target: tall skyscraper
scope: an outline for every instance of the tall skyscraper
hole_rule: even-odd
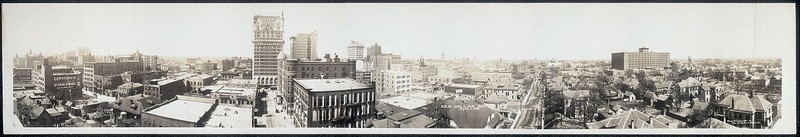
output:
[[[317,57],[317,35],[316,31],[308,34],[302,34],[302,33],[292,37],[290,39],[292,43],[291,50],[291,54],[292,58],[298,59],[301,60],[315,60]]]
[[[283,15],[279,16],[266,16],[258,15],[254,17],[254,38],[253,43],[254,47],[253,74],[253,78],[257,79],[259,85],[273,85],[277,84],[278,68],[278,55],[282,50],[285,42],[283,39]]]
[[[380,55],[382,51],[381,50],[381,46],[379,46],[376,42],[374,45],[367,48],[367,59],[370,60],[375,60]]]
[[[662,52],[653,52],[649,51],[649,48],[643,47],[637,52],[624,52],[612,53],[612,69],[617,69],[621,70],[630,69],[660,68],[668,67],[669,62],[669,58],[670,53]]]
[[[79,47],[77,51],[76,52],[77,60],[76,65],[83,65],[84,63],[93,62],[95,61],[94,57],[91,53],[91,52],[88,47]]]
[[[359,41],[351,41],[350,46],[348,46],[348,60],[360,60],[364,59],[364,48],[363,44],[358,42]]]

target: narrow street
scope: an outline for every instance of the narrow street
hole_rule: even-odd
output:
[[[523,104],[523,111],[514,128],[515,129],[531,129],[535,128],[537,122],[540,122],[541,111],[540,111],[542,103],[540,98],[542,95],[541,89],[538,78],[534,76],[534,80],[531,85],[531,90],[530,88],[527,96],[526,94],[526,98]]]
[[[268,129],[269,128],[294,128],[293,120],[291,116],[284,110],[286,109],[279,108],[277,102],[276,102],[279,91],[275,90],[270,90],[266,89],[268,90],[267,101],[266,100],[267,106],[267,115],[266,120]],[[282,109],[282,111],[280,112],[276,112],[277,109]]]

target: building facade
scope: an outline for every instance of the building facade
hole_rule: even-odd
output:
[[[347,59],[350,60],[363,60],[364,58],[364,48],[363,43],[359,43],[358,41],[351,41],[350,45],[347,47],[348,51],[348,55]]]
[[[84,87],[90,91],[101,91],[105,89],[110,89],[114,88],[119,85],[122,80],[120,74],[130,71],[136,73],[141,72],[143,68],[141,62],[133,61],[121,61],[117,59],[115,62],[100,62],[86,63],[83,68],[83,83]]]
[[[51,66],[47,58],[44,58],[42,65],[39,66],[32,70],[33,79],[33,83],[38,90],[44,91],[47,96],[54,97],[57,99],[68,99],[77,98],[81,97],[82,93],[81,74],[80,72],[71,68],[63,66]]]
[[[306,80],[295,80],[293,83],[293,89],[296,94],[295,98],[298,102],[294,106],[296,111],[291,113],[295,123],[298,127],[331,127],[354,128],[363,128],[366,124],[368,120],[374,118],[376,113],[375,106],[375,88],[371,86],[353,81],[349,79],[310,79]]]
[[[14,68],[13,75],[13,83],[31,83],[32,81],[32,69],[30,68]]]
[[[382,54],[382,51],[381,46],[376,43],[374,45],[367,48],[367,60],[373,60],[377,59],[378,55]]]
[[[290,91],[292,87],[291,84],[293,79],[331,79],[346,78],[353,79],[355,76],[355,61],[349,61],[343,62],[337,57],[331,60],[329,55],[325,56],[325,61],[302,61],[294,59],[286,59],[282,68],[279,87],[283,98],[287,103],[286,107],[291,111],[291,107],[294,102],[294,93]]]
[[[649,51],[649,48],[641,47],[643,48],[639,48],[639,52],[624,52],[612,53],[612,69],[624,70],[627,69],[636,69],[657,68],[663,68],[668,66],[670,58],[670,53],[662,52],[653,52]]]
[[[283,28],[283,15],[279,16],[266,16],[258,15],[254,17],[254,38],[253,42],[254,48],[253,73],[253,77],[259,81],[259,85],[276,85],[278,82],[279,65],[278,64],[278,56],[282,51],[284,43],[283,36],[284,31]]]
[[[292,58],[302,60],[315,60],[317,57],[317,35],[316,31],[311,33],[305,34],[297,34],[297,35],[290,38],[291,42],[292,42],[291,49],[291,54]]]
[[[379,95],[399,94],[409,92],[411,91],[412,79],[410,73],[403,71],[396,71],[388,70],[386,71],[378,71],[373,77],[376,86],[376,90]]]

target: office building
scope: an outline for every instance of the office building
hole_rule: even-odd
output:
[[[376,112],[375,107],[375,88],[371,86],[353,81],[349,79],[308,79],[304,80],[294,80],[293,85],[293,89],[296,95],[297,104],[293,106],[296,111],[291,112],[295,125],[299,127],[331,127],[354,128],[362,128],[366,124],[368,120],[373,118]]]
[[[369,60],[373,60],[377,59],[377,58],[382,52],[381,46],[376,43],[373,46],[367,47],[367,57],[365,57]]]
[[[81,74],[80,72],[71,68],[63,66],[52,66],[48,60],[48,58],[44,58],[42,64],[32,70],[33,82],[37,89],[45,92],[46,95],[50,97],[54,97],[57,99],[70,99],[77,98],[81,97],[82,93]]]
[[[279,71],[278,56],[282,51],[285,42],[283,39],[283,15],[279,16],[264,16],[258,15],[254,17],[254,38],[253,42],[254,48],[253,73],[253,77],[259,81],[259,85],[275,85],[279,82],[277,78]]]
[[[377,73],[372,76],[374,80],[376,87],[376,91],[379,95],[400,94],[412,91],[411,90],[412,81],[411,74],[405,71],[384,70],[386,71],[377,71]]]
[[[316,31],[308,34],[297,34],[297,35],[290,38],[291,42],[292,42],[291,49],[291,54],[292,58],[302,60],[316,60],[317,58],[317,35]]]
[[[234,68],[236,68],[235,61],[236,60],[228,59],[224,59],[223,61],[222,59],[221,66],[220,64],[222,71],[228,71]]]
[[[353,79],[355,76],[355,61],[341,61],[336,55],[332,60],[329,54],[326,54],[323,61],[303,61],[295,59],[286,59],[283,65],[281,73],[280,90],[284,99],[287,103],[286,107],[288,107],[291,112],[291,107],[294,102],[294,93],[290,92],[292,87],[291,84],[293,79],[331,79],[346,78]]]
[[[32,69],[30,68],[14,68],[13,75],[13,83],[21,83],[30,84],[32,81]]]
[[[347,47],[348,51],[348,60],[363,60],[364,58],[364,48],[363,44],[358,42],[359,41],[351,41],[350,46]]]
[[[180,95],[188,92],[192,89],[187,79],[197,76],[196,74],[182,74],[177,76],[171,77],[173,76],[169,76],[165,79],[154,79],[149,81],[144,87],[144,94],[158,98],[162,101],[166,101],[171,99],[178,95]]]
[[[106,89],[112,89],[118,86],[123,83],[123,81],[119,74],[130,71],[136,73],[141,72],[143,68],[141,62],[133,61],[120,61],[120,59],[117,59],[113,62],[101,62],[85,63],[84,68],[83,83],[85,88],[90,91],[102,91]]]
[[[647,47],[641,47],[638,52],[624,52],[612,53],[612,69],[624,70],[627,69],[646,69],[650,68],[651,69],[668,67],[669,62],[670,58],[670,53],[662,52],[651,52]]]

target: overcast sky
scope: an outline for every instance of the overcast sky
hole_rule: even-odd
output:
[[[164,56],[237,56],[252,57],[253,15],[279,15],[283,12],[285,19],[285,53],[290,45],[289,37],[298,33],[318,32],[319,45],[318,50],[320,58],[325,53],[338,53],[341,57],[346,57],[346,48],[352,39],[370,45],[379,42],[385,52],[400,54],[405,58],[440,58],[443,52],[447,58],[460,57],[474,57],[488,59],[609,59],[612,52],[635,51],[639,47],[650,47],[652,51],[670,52],[673,59],[698,58],[728,58],[777,57],[795,46],[795,12],[793,4],[254,4],[2,4],[3,53],[19,54],[23,55],[30,50],[47,54],[53,54],[75,49],[80,46],[88,47],[96,54],[129,54],[138,49],[143,53]]]

